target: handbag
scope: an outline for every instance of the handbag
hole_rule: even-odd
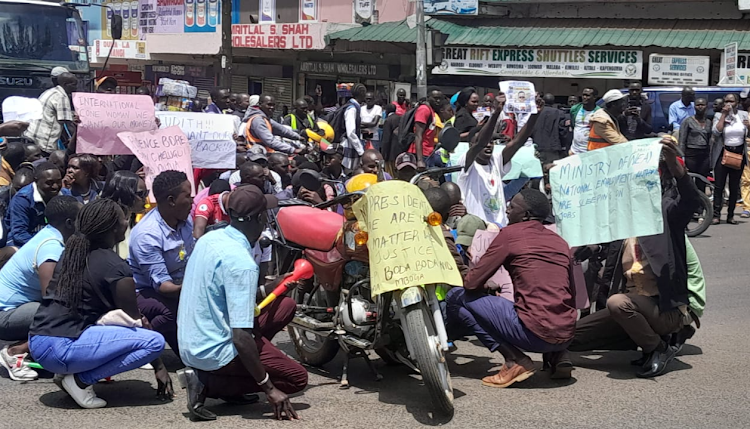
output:
[[[722,157],[721,164],[726,167],[732,169],[737,170],[741,169],[743,158],[743,154],[734,153],[724,149]]]

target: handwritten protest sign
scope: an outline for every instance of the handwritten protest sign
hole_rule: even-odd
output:
[[[434,227],[427,224],[424,218],[432,212],[430,205],[419,188],[406,182],[394,181],[386,181],[374,185],[368,188],[366,195],[354,204],[353,208],[361,230],[368,232],[368,244],[372,291],[373,295],[425,284],[444,283],[451,285],[462,286],[462,280],[455,263],[448,249],[440,227]]]
[[[532,144],[520,148],[512,159],[512,167],[508,174],[503,176],[503,180],[511,180],[523,177],[530,178],[539,178],[543,176],[543,173],[540,161],[535,155],[535,150]],[[468,143],[461,142],[457,147],[455,151],[450,155],[451,165],[458,165],[461,158],[469,149]],[[505,145],[495,145],[493,152],[496,153],[504,149]],[[452,180],[457,182],[458,178],[458,173],[453,173]]]
[[[236,143],[233,138],[239,123],[239,117],[234,115],[221,115],[202,113],[161,111],[156,113],[156,117],[160,120],[162,129],[172,126],[178,126],[188,138],[191,146],[193,168],[236,168]]]
[[[186,174],[191,184],[192,194],[195,195],[195,187],[191,159],[190,145],[186,136],[178,127],[174,126],[168,128],[136,133],[128,132],[122,132],[117,135],[127,148],[143,163],[147,186],[152,192],[150,198],[154,202],[152,182],[159,173],[168,170],[182,171]]]
[[[653,235],[663,232],[663,222],[661,208],[661,188],[658,166],[661,148],[658,137],[614,145],[556,161],[557,165],[550,170],[553,206],[559,234],[573,247],[601,243],[632,237]]]
[[[138,132],[156,129],[154,104],[151,98],[144,95],[102,94],[77,92],[72,94],[76,112],[80,120],[77,137],[77,152],[101,155],[116,155],[131,154],[130,150],[116,135],[121,132]]]
[[[2,101],[2,115],[5,122],[16,120],[26,122],[42,119],[43,113],[43,108],[41,102],[36,98],[29,98],[17,96],[11,96]]]

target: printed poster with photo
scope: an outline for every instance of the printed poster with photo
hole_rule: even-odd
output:
[[[499,83],[499,88],[501,92],[505,93],[507,100],[503,112],[517,114],[533,114],[537,113],[536,100],[536,92],[533,83],[526,81],[503,81]]]

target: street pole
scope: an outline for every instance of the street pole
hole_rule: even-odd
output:
[[[426,32],[424,14],[424,0],[416,0],[416,6],[417,37],[416,52],[416,71],[417,93],[417,98],[420,99],[427,97],[427,63],[426,40]]]
[[[218,66],[219,70],[218,75],[218,86],[222,88],[231,89],[231,73],[233,61],[232,30],[232,0],[221,0],[222,13],[221,14],[221,22],[222,40]]]

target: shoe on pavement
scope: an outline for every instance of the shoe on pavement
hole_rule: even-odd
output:
[[[79,406],[85,409],[91,409],[102,408],[108,405],[106,401],[96,396],[92,386],[88,386],[84,389],[81,389],[76,382],[73,374],[67,374],[62,381],[62,387],[74,400]]]
[[[574,367],[569,357],[567,350],[545,353],[543,355],[543,371],[549,370],[551,379],[565,380],[571,378]]]
[[[27,354],[15,355],[10,355],[8,352],[8,345],[0,351],[0,365],[6,369],[11,379],[17,381],[32,381],[38,378],[38,373],[24,364]]]
[[[649,354],[643,353],[641,357],[635,360],[633,360],[629,363],[633,366],[642,367],[646,364],[650,356]]]
[[[217,416],[212,412],[205,408],[204,404],[206,399],[205,387],[195,372],[193,368],[187,367],[177,371],[178,380],[183,389],[187,389],[187,407],[192,421],[211,421],[216,420]]]
[[[643,367],[643,371],[638,372],[636,375],[641,378],[652,378],[661,375],[665,373],[668,365],[674,358],[676,356],[677,348],[664,344],[665,348],[662,352],[658,349],[653,351],[646,362]]]
[[[525,365],[517,362],[509,369],[504,363],[499,373],[495,375],[484,377],[482,380],[482,384],[489,387],[498,388],[504,388],[509,386],[514,383],[523,381],[529,378],[535,373],[536,369],[532,361]]]
[[[670,341],[670,345],[677,349],[675,355],[679,354],[687,340],[693,337],[696,331],[691,325],[685,325],[681,330],[676,333],[672,334]]]

